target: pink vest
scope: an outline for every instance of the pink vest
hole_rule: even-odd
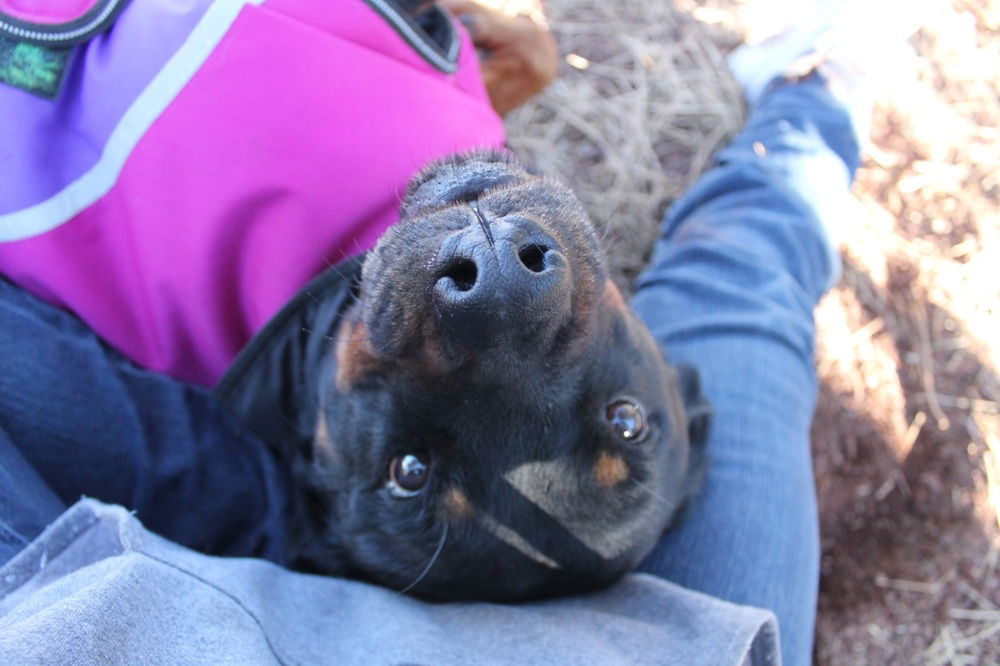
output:
[[[0,228],[0,273],[45,299],[75,312],[108,342],[138,364],[204,385],[213,385],[246,341],[308,280],[328,266],[368,248],[398,217],[398,206],[409,178],[430,160],[457,151],[504,143],[503,125],[490,106],[478,71],[476,50],[459,27],[452,45],[428,45],[419,27],[398,17],[380,0],[134,0],[125,7],[110,30],[77,47],[58,98],[49,100],[0,85],[0,142],[13,158],[0,158]],[[0,11],[18,3],[0,0]]]

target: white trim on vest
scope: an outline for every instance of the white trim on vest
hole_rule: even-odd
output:
[[[46,200],[15,212],[0,215],[0,243],[22,240],[51,231],[74,217],[109,192],[117,181],[126,161],[147,131],[206,61],[233,24],[245,5],[261,5],[265,0],[215,0],[207,10],[182,45],[128,108],[111,133],[98,161],[77,179]]]

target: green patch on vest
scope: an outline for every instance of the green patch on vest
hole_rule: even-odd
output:
[[[15,40],[0,33],[0,81],[44,98],[53,99],[58,95],[72,48],[53,48]]]

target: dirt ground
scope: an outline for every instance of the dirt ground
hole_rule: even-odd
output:
[[[912,54],[875,109],[872,140],[854,190],[860,204],[851,220],[844,220],[843,278],[817,309],[820,398],[812,434],[817,489],[821,508],[822,572],[815,658],[818,664],[1000,664],[1000,215],[1000,0],[937,0],[909,42]],[[716,148],[741,126],[744,111],[739,92],[724,68],[724,55],[747,35],[788,18],[779,0],[676,0],[682,11],[660,0],[548,0],[545,9],[566,58],[561,78],[546,94],[508,120],[513,147],[544,170],[564,175],[576,188],[605,234],[616,276],[623,285],[642,267],[662,211],[700,174]],[[505,0],[509,4],[532,5],[532,0]]]

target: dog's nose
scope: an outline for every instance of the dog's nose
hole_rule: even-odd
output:
[[[478,224],[474,224],[444,242],[439,253],[434,286],[435,307],[442,332],[453,342],[476,348],[516,338],[523,344],[538,339],[556,328],[568,315],[571,294],[568,263],[556,241],[536,225],[525,220],[487,222],[479,216]]]

